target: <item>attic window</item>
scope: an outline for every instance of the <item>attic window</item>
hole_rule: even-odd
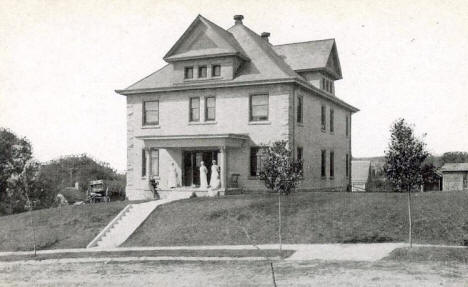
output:
[[[221,74],[221,66],[219,65],[213,65],[212,68],[212,77],[219,77]]]
[[[184,74],[184,78],[187,79],[192,79],[193,77],[193,67],[185,67]]]
[[[334,94],[334,82],[326,78],[322,78],[321,84],[321,88],[326,91],[332,94]]]
[[[207,76],[207,66],[199,66],[198,69],[198,78],[206,78]]]

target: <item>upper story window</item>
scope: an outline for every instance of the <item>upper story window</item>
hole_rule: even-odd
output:
[[[143,102],[143,125],[158,125],[159,123],[159,101],[147,101]]]
[[[192,79],[193,77],[193,67],[185,67],[184,70],[184,78],[187,79]]]
[[[346,121],[345,124],[345,134],[347,138],[349,135],[349,117],[347,114],[345,120]]]
[[[190,111],[189,120],[193,122],[198,122],[200,119],[200,98],[198,97],[193,97],[191,98],[190,99],[190,108],[189,106]]]
[[[219,77],[221,74],[221,65],[212,65],[212,77]]]
[[[199,66],[198,69],[198,78],[206,78],[207,76],[207,66]]]
[[[332,109],[330,109],[330,124],[329,122],[330,126],[330,132],[333,133],[334,131],[334,110]]]
[[[214,121],[216,118],[216,98],[214,97],[209,97],[205,98],[205,120],[208,121]]]
[[[326,107],[327,106],[323,105],[321,107],[321,130],[324,131],[326,130]]]
[[[268,120],[269,100],[268,95],[251,95],[250,98],[250,121],[264,121]]]
[[[298,96],[297,101],[297,122],[299,123],[303,123],[303,98],[302,96]]]

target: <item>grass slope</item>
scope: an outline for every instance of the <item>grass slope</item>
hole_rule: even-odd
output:
[[[277,206],[277,195],[253,194],[218,198],[198,198],[179,201],[158,207],[134,234],[125,242],[123,246],[204,245],[266,243],[278,243]],[[406,241],[408,236],[407,215],[407,195],[394,193],[298,193],[282,197],[283,224],[282,229],[283,243],[336,243]],[[414,195],[413,212],[413,237],[415,242],[420,243],[447,244],[460,245],[468,232],[468,194],[459,192],[440,192],[436,193],[419,193]],[[247,238],[243,229],[249,233],[252,241]]]
[[[130,202],[126,201],[117,201],[119,202],[104,203],[88,205],[72,206],[66,206],[59,208],[46,209],[33,211],[32,216],[35,228],[37,249],[81,248],[85,247],[110,221],[114,217]],[[30,213],[27,212],[14,215],[0,217],[0,251],[33,250],[33,234],[31,226],[31,218]]]
[[[468,264],[468,248],[430,247],[414,247],[412,248],[400,248],[396,249],[390,253],[390,255],[383,259],[385,260],[403,261],[418,262],[432,261],[449,262],[458,262]]]

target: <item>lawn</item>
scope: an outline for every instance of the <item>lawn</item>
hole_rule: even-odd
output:
[[[195,198],[177,201],[158,207],[126,242],[122,246],[213,245],[236,244],[262,244],[278,242],[278,232],[277,196],[269,194],[246,194],[217,198]],[[282,197],[282,243],[339,243],[407,241],[407,211],[405,194],[385,193],[337,193],[312,192],[308,193],[297,193]],[[34,211],[32,215],[38,249],[84,248],[129,201],[104,204],[70,206]],[[437,193],[419,193],[414,195],[413,211],[414,241],[418,243],[461,245],[464,237],[468,236],[468,193],[456,192],[439,192]],[[29,212],[15,215],[0,217],[0,251],[32,250],[33,246],[33,234]]]
[[[216,198],[195,198],[174,202],[157,208],[135,233],[125,242],[123,246],[207,245],[236,244],[265,244],[278,242],[278,204],[276,195],[260,194],[253,194]],[[282,243],[339,243],[407,241],[408,232],[407,215],[407,195],[395,193],[337,193],[312,192],[308,193],[297,193],[282,197]],[[413,212],[414,243],[423,243],[461,245],[468,232],[468,193],[453,192],[414,193]],[[249,234],[250,239],[246,236],[245,231]]]
[[[114,217],[130,202],[127,201],[115,201],[117,202],[93,204],[74,206],[66,206],[59,208],[53,208],[33,211],[30,215],[28,212],[14,215],[0,217],[0,251],[32,250],[34,236],[31,221],[31,215],[33,221],[36,239],[37,249],[79,248],[85,247],[110,221]]]
[[[428,261],[432,262],[436,261],[443,262],[457,262],[461,263],[468,264],[468,248],[458,248],[436,247],[415,247],[411,248],[399,248],[392,251],[384,260],[416,262],[424,262]]]

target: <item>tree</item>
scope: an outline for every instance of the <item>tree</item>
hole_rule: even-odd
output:
[[[404,119],[398,119],[393,125],[391,129],[391,140],[387,151],[385,151],[385,157],[386,159],[385,168],[387,179],[401,192],[407,191],[408,195],[408,206],[409,228],[409,238],[410,248],[412,245],[412,229],[411,206],[411,193],[414,188],[419,186],[423,183],[422,168],[422,164],[429,154],[425,149],[425,143],[414,136],[413,128],[406,123]]]
[[[283,140],[274,142],[270,145],[262,145],[261,152],[261,161],[262,167],[259,173],[259,177],[264,183],[267,188],[280,194],[289,194],[296,186],[298,182],[302,177],[302,161],[293,158],[293,154],[291,150],[288,146],[288,141]]]
[[[26,164],[32,157],[32,150],[31,145],[26,138],[20,138],[11,131],[4,128],[0,128],[0,215],[3,214],[11,213],[14,202],[13,203],[10,197],[13,191],[7,192],[8,184],[10,179],[19,176],[23,171]]]
[[[461,163],[468,162],[468,152],[462,152],[457,151],[453,152],[447,152],[442,155],[441,159],[443,164],[448,163]]]

